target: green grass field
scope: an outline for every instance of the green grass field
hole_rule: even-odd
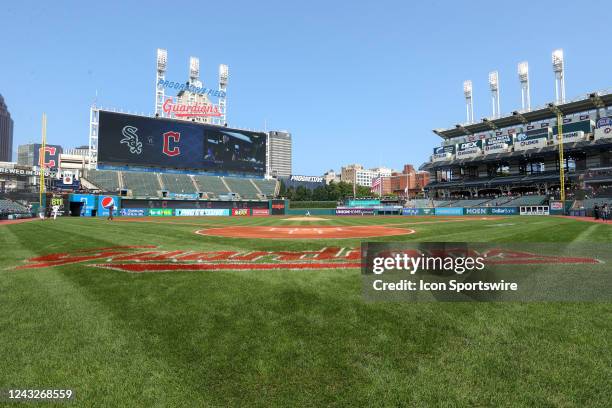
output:
[[[35,269],[14,269],[35,256],[122,245],[153,245],[163,250],[217,251],[284,250],[319,250],[326,246],[359,247],[360,240],[266,240],[206,237],[193,232],[203,227],[233,225],[394,225],[414,229],[416,234],[375,239],[381,241],[612,242],[612,226],[552,217],[520,217],[454,222],[414,217],[339,217],[320,223],[284,221],[280,218],[149,218],[147,222],[106,221],[101,219],[69,218],[0,226],[0,388],[71,388],[77,395],[72,407],[310,406],[466,406],[609,407],[612,390],[612,303],[365,303],[362,298],[359,269],[163,272],[137,274],[89,266],[87,262]]]

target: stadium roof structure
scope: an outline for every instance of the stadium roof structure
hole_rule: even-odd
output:
[[[457,124],[455,128],[443,129],[434,129],[433,132],[442,138],[447,139],[500,129],[538,121],[556,118],[556,108],[564,115],[574,114],[607,107],[612,106],[612,90],[598,92],[594,92],[566,103],[557,105],[553,103],[548,104],[544,107],[528,111],[514,111],[511,115],[507,115],[499,118],[483,118],[481,123],[465,124]]]

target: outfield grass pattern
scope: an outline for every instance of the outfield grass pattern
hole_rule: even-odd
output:
[[[325,246],[359,247],[360,240],[261,240],[209,237],[194,234],[197,229],[230,225],[318,225],[314,222],[284,221],[277,217],[245,218],[149,218],[142,221],[68,218],[0,226],[0,359],[0,387],[75,389],[77,406],[97,407],[276,406],[610,406],[612,305],[607,303],[364,303],[358,269],[339,270],[170,272],[134,274],[74,264],[42,269],[16,270],[25,260],[39,255],[121,245],[156,245],[165,250],[318,250]],[[390,225],[417,231],[412,235],[379,238],[375,241],[552,242],[612,242],[612,226],[552,217],[514,217],[479,219],[408,217],[335,217],[321,225]]]

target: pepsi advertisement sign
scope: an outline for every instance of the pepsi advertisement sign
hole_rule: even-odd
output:
[[[109,216],[109,211],[112,207],[113,211],[113,215],[117,215],[120,202],[120,196],[110,196],[102,195],[98,197],[98,201],[97,216]]]
[[[266,169],[266,134],[178,120],[162,118],[152,118],[112,112],[99,111],[99,129],[98,162],[104,166],[115,166],[128,165],[155,168],[166,168],[205,171],[216,173],[228,173],[264,176]]]

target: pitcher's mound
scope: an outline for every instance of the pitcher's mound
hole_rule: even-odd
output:
[[[330,219],[315,217],[310,217],[305,216],[301,217],[294,217],[282,219],[284,221],[330,221]]]

